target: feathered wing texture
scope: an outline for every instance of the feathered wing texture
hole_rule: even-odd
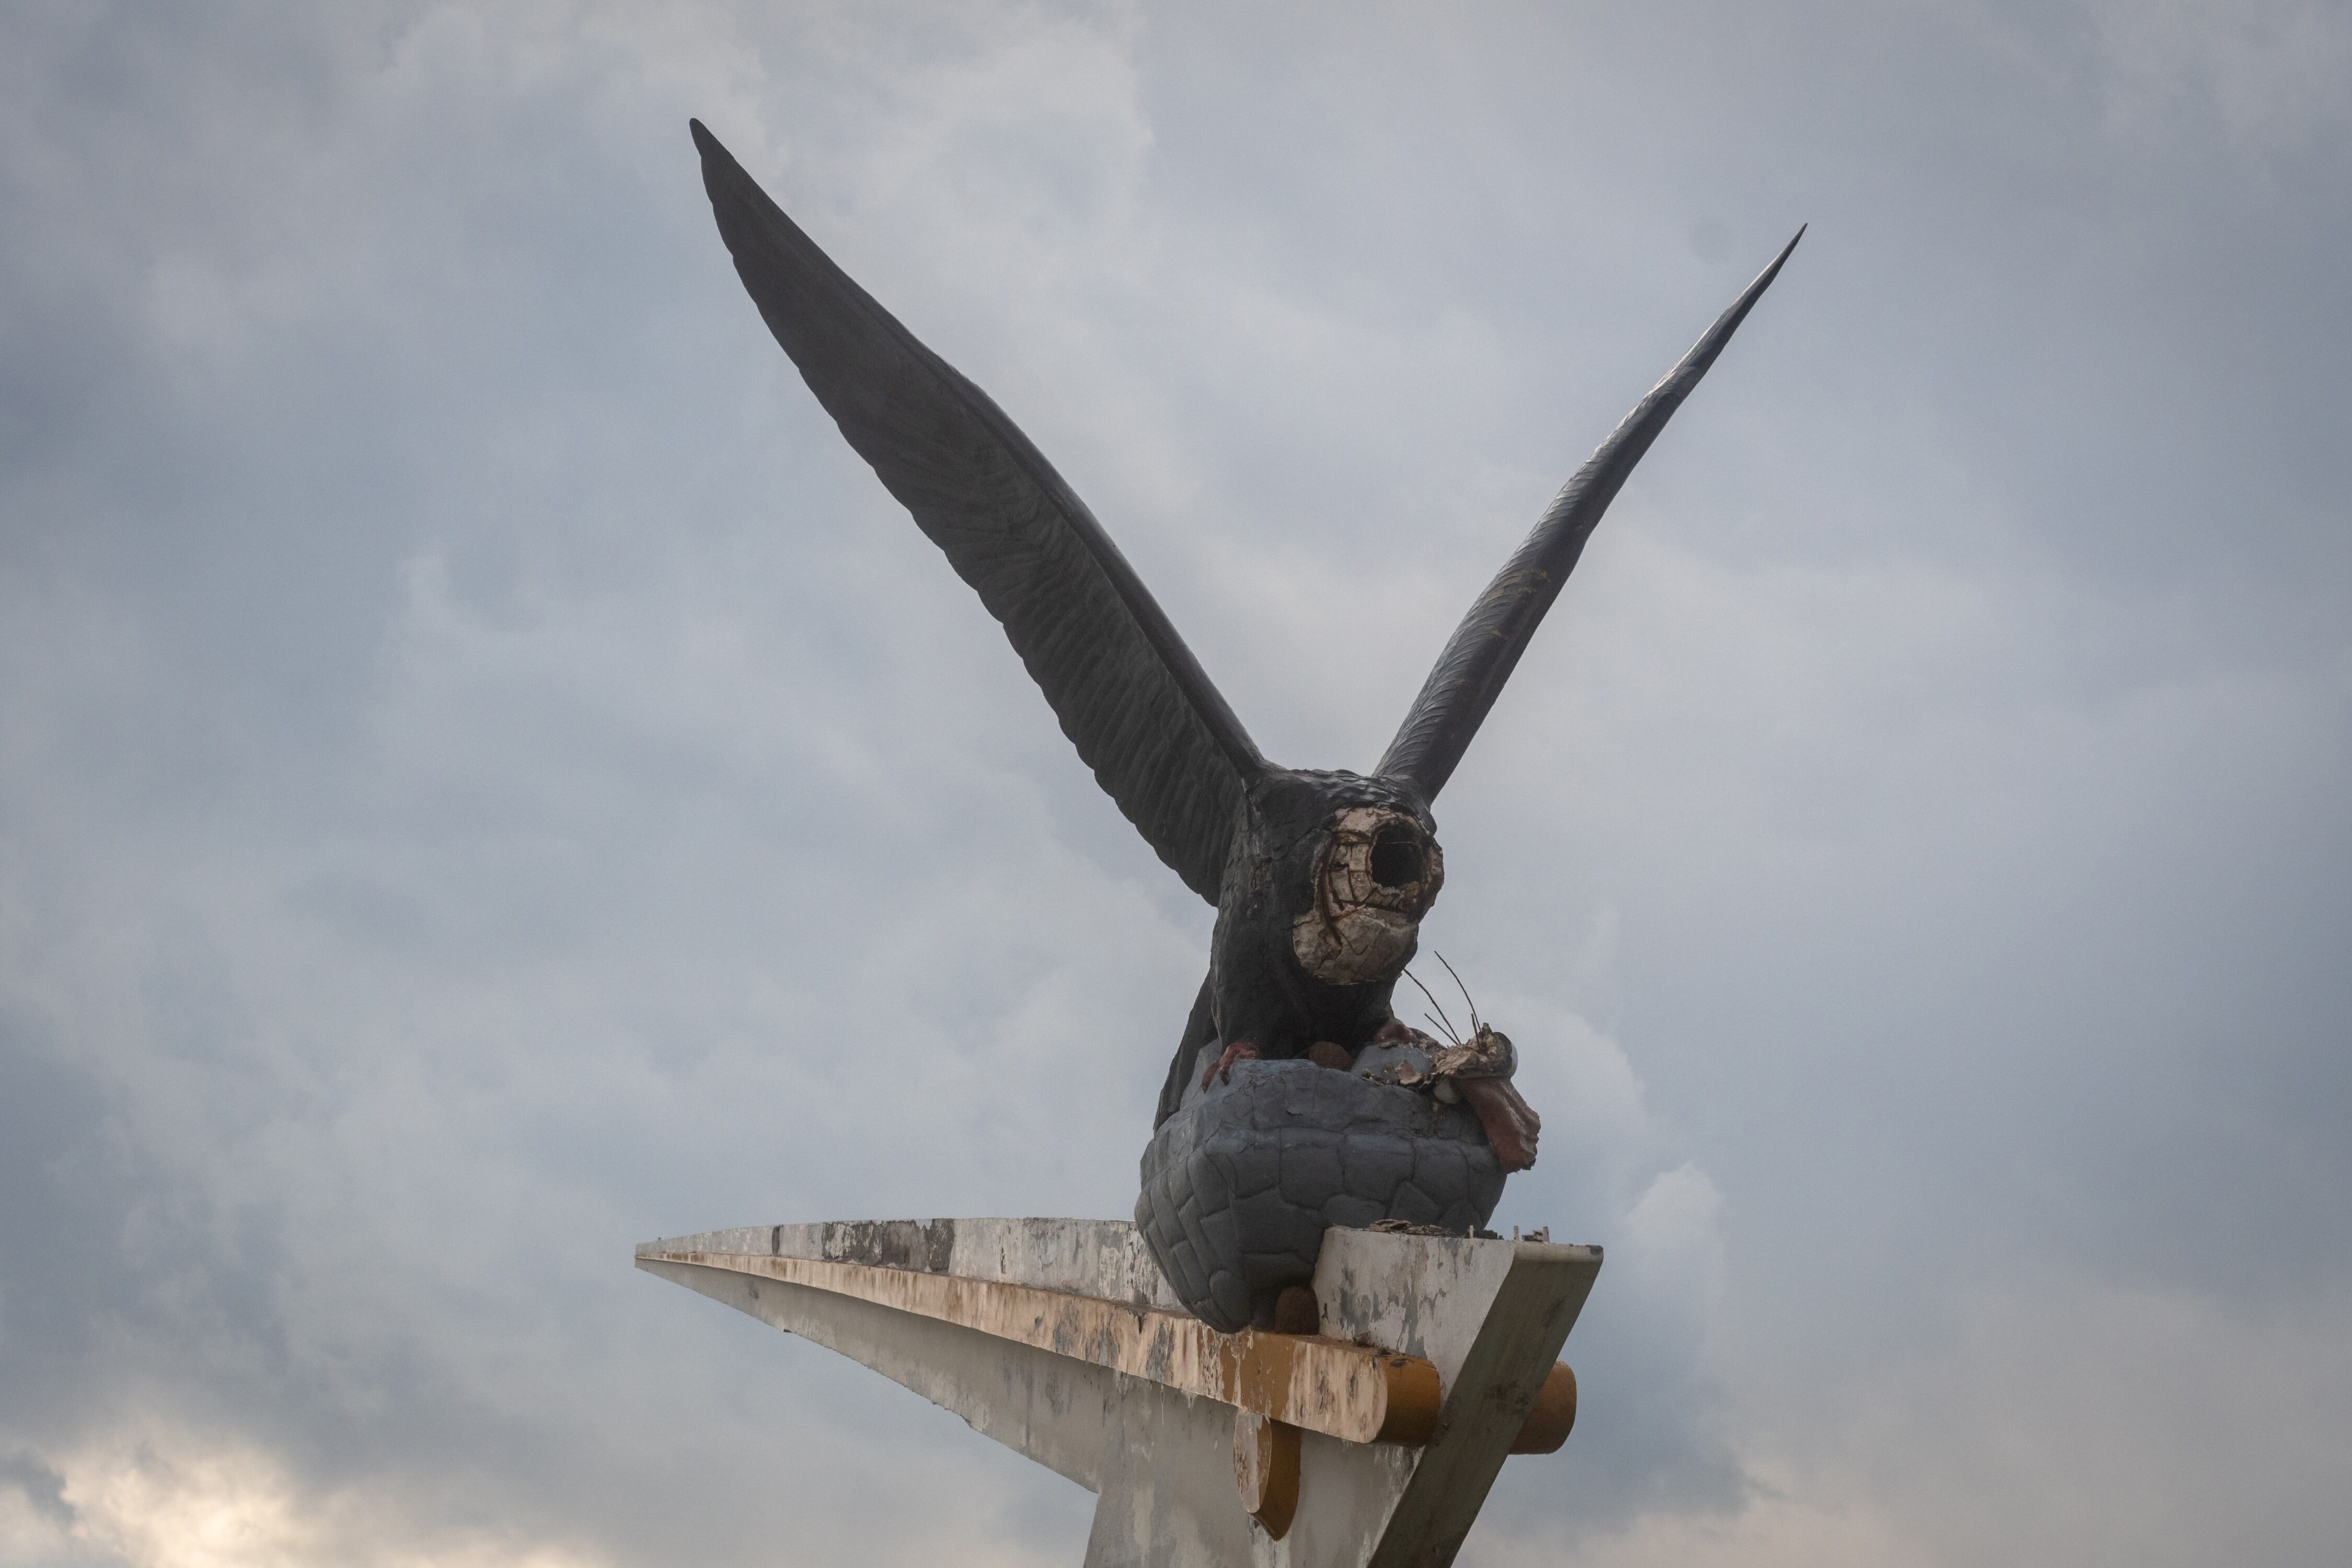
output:
[[[691,125],[720,234],[762,316],[825,410],[998,621],[1101,786],[1190,889],[1214,903],[1246,783],[1267,766],[1254,743],[1112,541],[1054,468],[990,398],[919,341],[823,254],[698,121]]]
[[[1375,772],[1410,779],[1432,800],[1450,777],[1580,554],[1584,543],[1626,479],[1680,404],[1698,383],[1801,238],[1801,229],[1664,380],[1652,390],[1563,488],[1524,543],[1475,602],[1449,641]]]

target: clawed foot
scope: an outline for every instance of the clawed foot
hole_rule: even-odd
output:
[[[1254,1045],[1246,1041],[1237,1041],[1226,1046],[1220,1057],[1202,1075],[1201,1085],[1205,1089],[1213,1079],[1230,1083],[1230,1071],[1237,1061],[1258,1059],[1259,1054]]]

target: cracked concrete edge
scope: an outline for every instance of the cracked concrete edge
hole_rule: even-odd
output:
[[[1475,1320],[1476,1329],[1447,1380],[1438,1426],[1389,1516],[1367,1568],[1447,1568],[1461,1548],[1591,1289],[1601,1261],[1599,1247],[1496,1242],[1511,1250],[1506,1269]]]

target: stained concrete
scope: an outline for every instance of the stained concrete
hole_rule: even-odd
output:
[[[640,1257],[660,1252],[740,1253],[873,1264],[1064,1290],[1171,1310],[1182,1310],[1132,1226],[1126,1221],[1025,1218],[855,1221],[740,1227],[656,1239],[635,1248]]]
[[[1270,1568],[1360,1568],[1370,1564],[1441,1568],[1453,1560],[1601,1266],[1598,1248],[1341,1230],[1327,1235],[1313,1279],[1322,1334],[1427,1359],[1437,1366],[1445,1396],[1436,1435],[1422,1448],[1302,1434],[1300,1509],[1284,1540],[1274,1541],[1243,1511],[1230,1461],[1234,1406],[958,1324],[734,1268],[664,1260],[662,1252],[822,1259],[1032,1286],[1145,1308],[1175,1307],[1131,1226],[1109,1220],[961,1219],[746,1227],[664,1239],[640,1247],[638,1266],[854,1358],[962,1416],[972,1426],[1099,1494],[1087,1568],[1178,1568],[1245,1563]]]

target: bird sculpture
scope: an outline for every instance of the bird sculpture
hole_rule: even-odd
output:
[[[828,415],[999,623],[1095,778],[1162,860],[1217,911],[1207,973],[1178,1039],[1143,1163],[1138,1227],[1179,1299],[1215,1328],[1270,1327],[1311,1273],[1323,1230],[1332,1224],[1430,1226],[1464,1235],[1485,1225],[1508,1173],[1533,1163],[1539,1122],[1511,1084],[1516,1047],[1473,1014],[1469,1036],[1442,1044],[1397,1019],[1391,999],[1445,873],[1431,810],[1624,479],[1777,275],[1802,228],[1570,479],[1454,633],[1385,752],[1369,773],[1286,768],[1267,761],[1106,531],[1053,467],[988,395],[927,347],[824,255],[698,120],[690,125],[720,236],[762,318]]]

